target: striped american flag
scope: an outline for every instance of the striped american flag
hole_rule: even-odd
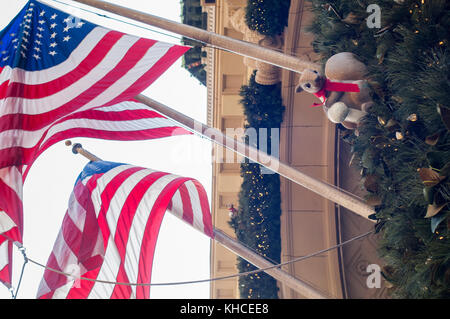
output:
[[[47,263],[47,267],[79,277],[111,282],[146,284],[151,282],[152,263],[159,230],[165,211],[169,211],[209,237],[213,238],[213,230],[208,198],[203,186],[196,180],[146,168],[111,162],[99,161],[89,163],[80,174],[70,198],[68,208],[52,252]],[[37,297],[44,299],[88,299],[112,299],[149,298],[150,286],[121,285],[74,279],[47,269],[39,287]]]
[[[190,48],[129,35],[102,27],[76,17],[35,0],[30,0],[12,21],[0,33],[0,233],[9,237],[0,236],[0,282],[11,285],[10,249],[4,248],[11,245],[10,241],[22,242],[23,228],[22,187],[27,173],[35,159],[46,149],[62,139],[79,136],[117,140],[149,139],[179,134],[183,132],[157,113],[132,100],[152,83]]]

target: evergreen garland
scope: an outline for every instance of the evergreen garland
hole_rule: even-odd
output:
[[[383,271],[385,278],[392,285],[391,296],[395,298],[450,298],[450,292],[450,87],[450,2],[443,0],[333,0],[311,0],[316,19],[310,29],[315,35],[313,46],[324,61],[336,53],[346,51],[355,53],[369,68],[369,82],[373,89],[374,106],[353,134],[346,134],[345,140],[352,145],[352,150],[362,173],[362,182],[369,193],[370,201],[381,203],[376,208],[377,229],[383,234],[379,247],[379,253],[385,263]],[[381,28],[368,28],[366,20],[370,13],[366,12],[367,6],[375,2],[381,9]]]
[[[241,174],[243,181],[239,195],[239,205],[238,212],[231,219],[229,224],[235,231],[238,240],[248,246],[275,263],[280,263],[281,245],[280,225],[281,207],[280,180],[279,174],[262,174],[260,165],[246,161],[241,164]],[[255,71],[251,77],[248,85],[242,86],[240,94],[242,98],[241,102],[244,108],[244,113],[248,123],[247,127],[251,127],[257,130],[261,128],[279,128],[282,121],[284,108],[281,97],[281,88],[279,84],[266,86],[255,83]],[[239,287],[241,298],[258,299],[273,299],[278,298],[277,281],[265,273],[261,273],[239,278]],[[238,268],[240,272],[255,271],[255,267],[242,258],[238,258]],[[270,137],[268,148],[270,151]]]
[[[283,33],[284,29],[287,25],[290,4],[290,0],[248,0],[247,3],[245,19],[247,24],[250,29],[258,32],[264,35],[275,36]]]

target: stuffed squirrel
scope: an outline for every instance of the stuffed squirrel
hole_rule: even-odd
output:
[[[368,110],[373,103],[371,99],[369,86],[367,82],[364,78],[367,72],[366,66],[361,62],[356,59],[355,55],[349,52],[343,52],[334,55],[327,60],[325,67],[325,77],[318,70],[306,69],[301,73],[296,90],[297,94],[303,90],[317,96],[323,102],[320,104],[314,104],[313,106],[322,106],[329,120],[335,123],[340,123],[345,127],[349,129],[355,129],[359,121],[368,111]]]

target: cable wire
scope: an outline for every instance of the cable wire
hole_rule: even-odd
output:
[[[207,279],[189,281],[185,281],[166,283],[133,283],[117,282],[101,280],[84,277],[76,277],[76,279],[100,283],[107,284],[119,285],[132,286],[172,286],[181,285],[202,283],[223,280],[250,275],[266,271],[284,266],[290,264],[305,260],[346,245],[354,241],[364,238],[376,232],[373,230],[363,234],[355,237],[337,245],[318,251],[314,253],[281,263],[268,267],[255,270],[219,277]],[[44,265],[29,258],[28,257],[29,262],[53,272],[69,277],[74,277],[73,274],[69,274]]]

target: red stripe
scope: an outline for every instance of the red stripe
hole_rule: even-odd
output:
[[[162,177],[168,175],[168,173],[160,172],[153,172],[141,179],[129,193],[118,218],[116,231],[114,237],[114,241],[121,259],[121,264],[116,280],[120,277],[126,277],[124,266],[125,258],[127,253],[126,249],[132,223],[138,208],[144,196],[152,185]],[[119,288],[117,292],[115,288],[111,298],[118,298],[117,294],[122,292]],[[127,300],[130,296],[128,294]],[[131,295],[131,290],[129,292]]]
[[[177,178],[169,183],[162,191],[159,195],[153,206],[145,228],[144,235],[142,241],[139,262],[138,278],[137,283],[150,283],[151,281],[152,270],[155,248],[161,224],[168,205],[178,188],[184,183],[190,179],[186,178]],[[146,299],[150,298],[150,286],[136,286],[136,299]]]
[[[74,192],[75,197],[78,203],[84,210],[84,212],[78,212],[84,215],[84,226],[79,241],[79,247],[78,251],[74,251],[78,258],[78,263],[83,265],[87,270],[91,270],[97,267],[100,267],[102,263],[102,259],[96,258],[100,252],[94,252],[100,232],[94,207],[90,194],[89,189],[79,182],[75,187]],[[74,231],[75,232],[79,231],[77,227]]]
[[[186,221],[188,223],[192,225],[193,223],[193,214],[192,205],[189,193],[187,188],[185,185],[181,185],[179,189],[179,191],[183,205],[183,214],[182,219]]]
[[[144,109],[125,110],[119,111],[101,111],[97,109],[92,109],[75,113],[65,117],[60,120],[55,122],[52,126],[69,120],[78,119],[96,120],[123,121],[142,120],[140,119],[167,118],[160,114],[155,111]]]
[[[88,297],[91,290],[95,283],[96,282],[84,280],[80,280],[79,282],[79,286],[77,287],[72,287],[67,295],[66,299],[85,299]],[[81,277],[93,279],[97,278],[98,274],[100,270],[100,266],[99,268],[89,271],[83,274],[81,274]]]
[[[0,245],[7,241],[8,257],[8,262],[3,269],[0,269],[0,282],[2,283],[9,288],[11,287],[12,279],[12,242],[8,240],[4,237],[0,235]]]
[[[115,285],[112,293],[110,297],[110,299],[130,299],[131,293],[132,295],[132,290],[131,286],[123,285]],[[117,273],[116,281],[122,283],[130,283],[129,279],[124,268],[124,266],[123,262],[122,262],[119,268],[118,275]]]
[[[105,252],[107,248],[106,246],[108,242],[110,236],[110,232],[106,217],[112,199],[115,195],[120,186],[132,175],[137,172],[144,169],[139,167],[132,167],[116,175],[105,187],[101,194],[101,200],[102,204],[101,209],[98,215],[98,223],[102,233],[105,247]]]
[[[212,224],[212,220],[209,203],[207,195],[205,190],[201,184],[197,181],[196,180],[192,180],[197,190],[198,196],[200,201],[202,217],[204,228],[203,232],[208,236],[212,238],[214,238],[214,236]]]
[[[97,66],[103,59],[111,49],[125,34],[115,31],[111,31],[106,34],[103,37],[82,62],[73,70],[60,77],[49,82],[33,85],[25,84],[18,82],[11,83],[7,86],[2,85],[0,88],[0,99],[8,97],[20,97],[28,99],[37,99],[46,97],[54,94],[70,86],[82,78]]]
[[[82,238],[82,233],[74,223],[70,216],[71,215],[66,214],[62,225],[62,238],[70,249],[74,254],[76,256],[78,255]]]
[[[11,219],[17,226],[17,231],[11,232],[11,236],[12,240],[22,243],[23,227],[23,205],[22,200],[13,189],[12,189],[0,178],[0,207]]]
[[[47,269],[44,273],[44,279],[47,285],[52,291],[54,294],[54,290],[65,285],[68,281],[68,278],[64,275],[48,270]],[[47,267],[49,267],[53,269],[61,271],[63,269],[61,269],[53,252],[52,252],[47,263]]]

